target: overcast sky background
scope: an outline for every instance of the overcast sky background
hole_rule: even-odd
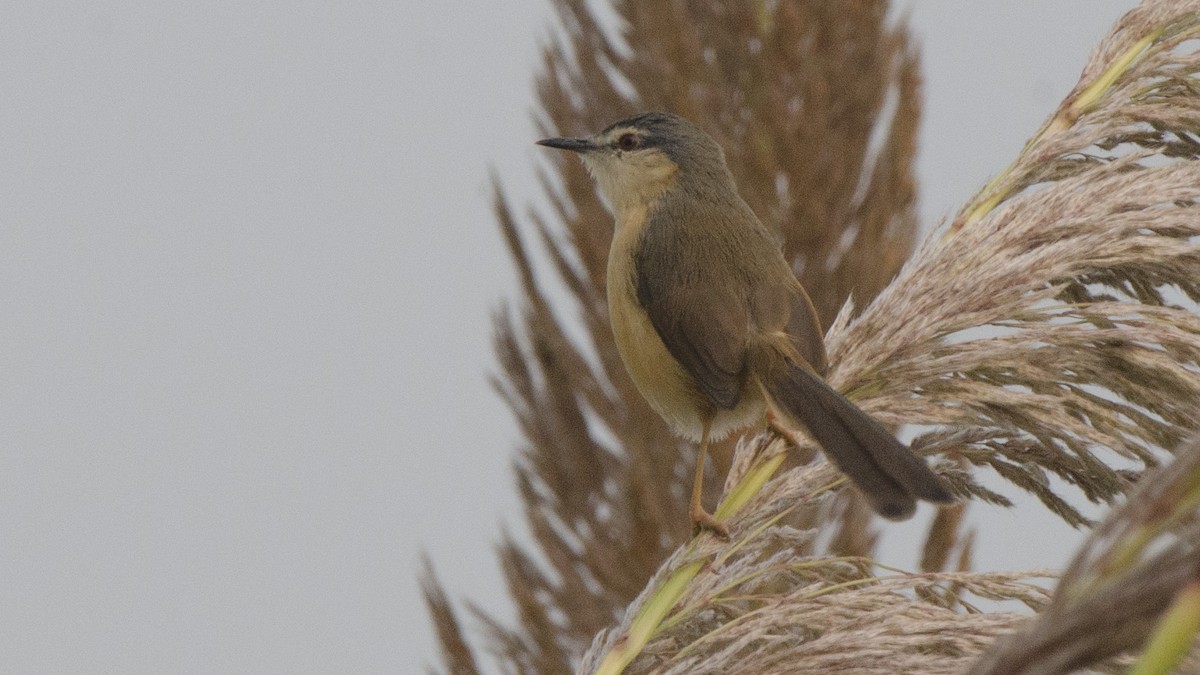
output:
[[[0,672],[29,673],[414,672],[437,655],[416,582],[420,551],[428,550],[451,593],[502,613],[507,606],[492,548],[503,526],[523,532],[510,469],[518,432],[485,379],[493,367],[488,316],[515,287],[489,208],[488,168],[498,171],[514,204],[538,203],[533,170],[546,151],[533,145],[531,82],[553,14],[543,2],[50,2],[8,3],[0,27],[0,655]],[[948,215],[1007,162],[1074,83],[1090,50],[1133,0],[905,1],[924,56],[926,103],[920,146],[921,212],[927,225]],[[976,558],[1000,569],[1063,564],[1077,538],[1033,509],[1009,512],[977,507],[989,528]],[[885,559],[909,567],[920,525],[889,528]]]

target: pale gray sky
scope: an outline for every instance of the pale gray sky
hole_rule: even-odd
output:
[[[492,548],[503,526],[522,532],[510,468],[517,431],[485,380],[491,365],[489,314],[515,286],[489,209],[488,170],[496,168],[517,207],[537,200],[531,82],[552,13],[544,2],[141,3],[11,2],[0,25],[0,524],[0,671],[17,673],[191,673],[410,672],[434,660],[435,648],[416,584],[419,550],[429,551],[452,594],[503,612],[506,605]],[[1090,49],[1132,0],[909,0],[907,6],[924,55],[927,99],[920,158],[922,213],[930,223],[949,213],[1008,160],[1072,85]],[[978,508],[989,529],[976,558],[1002,568],[1062,564],[1073,538],[1035,513]],[[887,556],[910,566],[914,524],[889,529]]]

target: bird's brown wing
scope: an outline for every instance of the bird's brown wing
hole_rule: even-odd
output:
[[[699,390],[719,409],[733,409],[739,402],[744,384],[749,323],[745,303],[740,290],[725,277],[730,274],[729,261],[723,259],[720,241],[698,241],[698,234],[679,221],[679,214],[661,210],[649,218],[635,257],[637,299],[666,348],[690,376]]]
[[[815,308],[773,239],[763,227],[744,239],[743,245],[751,262],[748,302],[752,329],[770,335],[786,333],[792,349],[788,351],[788,358],[804,360],[796,365],[823,376],[828,368],[822,329]]]
[[[824,333],[814,305],[805,291],[797,282],[794,291],[790,293],[791,309],[787,330],[798,353],[818,375],[825,376],[828,367],[824,341]]]

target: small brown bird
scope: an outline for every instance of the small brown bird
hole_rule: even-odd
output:
[[[760,421],[768,410],[791,427],[804,426],[885,518],[902,519],[912,515],[917,498],[942,503],[953,501],[949,491],[927,465],[881,425],[823,381],[826,360],[822,330],[812,304],[781,253],[779,244],[739,195],[719,144],[701,130],[677,115],[653,111],[622,120],[587,138],[549,138],[537,143],[578,153],[616,216],[616,226],[607,267],[608,304],[616,345],[636,386],[653,408],[682,436],[700,443],[690,507],[693,525],[727,536],[727,528],[701,506],[703,468],[709,441]]]

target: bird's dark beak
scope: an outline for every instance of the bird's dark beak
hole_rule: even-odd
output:
[[[537,144],[548,147],[581,153],[591,151],[597,147],[588,139],[584,138],[562,137],[538,140]]]

